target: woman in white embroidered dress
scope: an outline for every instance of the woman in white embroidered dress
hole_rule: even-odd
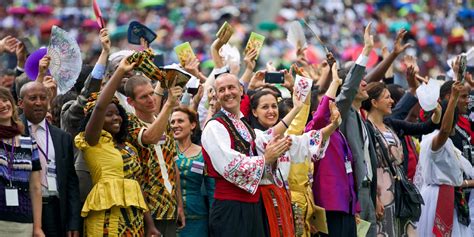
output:
[[[329,143],[328,139],[340,124],[340,116],[336,107],[333,103],[331,106],[331,123],[327,126],[320,130],[313,130],[298,136],[292,135],[286,138],[291,144],[290,149],[277,159],[276,164],[272,164],[266,165],[262,179],[260,182],[263,202],[267,216],[269,231],[267,235],[272,237],[279,236],[295,236],[289,193],[286,189],[287,181],[291,163],[299,163],[303,162],[307,159],[318,159],[322,158]],[[256,145],[258,154],[263,154],[265,147],[274,137],[283,135],[291,122],[302,108],[303,102],[297,98],[295,92],[293,98],[293,107],[287,115],[279,121],[279,115],[277,98],[271,91],[263,90],[254,94],[251,98],[251,102],[252,114],[255,118],[253,126],[256,134]]]
[[[448,103],[447,107],[444,111],[440,129],[430,134],[423,137],[421,144],[420,158],[415,176],[415,183],[418,187],[424,200],[425,205],[422,206],[422,211],[420,219],[417,225],[417,231],[419,236],[474,236],[470,229],[458,222],[457,212],[454,206],[454,187],[467,185],[463,180],[463,172],[469,176],[473,176],[473,169],[470,163],[462,156],[460,151],[454,146],[452,140],[448,137],[454,132],[455,118],[455,109],[460,92],[463,86],[461,82],[455,82],[452,88],[451,96]]]

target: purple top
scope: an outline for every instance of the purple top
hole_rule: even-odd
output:
[[[312,188],[316,205],[320,206],[329,211],[341,211],[354,215],[358,207],[357,198],[355,190],[354,179],[354,172],[346,173],[345,162],[350,162],[353,172],[354,164],[352,154],[345,138],[338,128],[330,137],[330,142],[323,158],[314,162],[314,180]],[[318,108],[311,121],[306,126],[305,131],[321,129],[329,124],[330,116],[329,102],[335,100],[325,95],[322,99]]]

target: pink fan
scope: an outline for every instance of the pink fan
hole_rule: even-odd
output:
[[[97,0],[93,0],[93,6],[95,17],[96,15],[96,20],[99,25],[99,26],[101,29],[105,27],[105,23],[103,18],[101,10],[97,2]]]

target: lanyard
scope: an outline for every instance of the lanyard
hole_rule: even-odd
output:
[[[37,142],[37,146],[39,150],[44,156],[49,164],[50,160],[49,159],[49,128],[48,124],[45,121],[46,138],[45,137],[46,143],[46,150],[45,152]],[[35,138],[35,140],[36,140],[38,141],[39,140]],[[35,134],[36,136],[36,133]]]
[[[10,187],[13,187],[12,183],[13,171],[14,154],[15,148],[15,138],[12,138],[11,147],[12,147],[10,153],[6,148],[5,142],[3,139],[2,141],[5,152],[8,154],[8,173],[10,177],[9,182],[10,180]]]

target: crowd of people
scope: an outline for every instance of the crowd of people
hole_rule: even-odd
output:
[[[70,15],[39,5],[35,8],[10,5],[0,11],[0,125],[0,235],[11,236],[285,236],[360,236],[363,231],[368,236],[474,236],[474,148],[470,95],[474,89],[472,74],[472,56],[468,55],[467,70],[464,74],[462,52],[473,52],[473,17],[464,19],[456,11],[444,12],[440,6],[457,7],[450,3],[431,1],[420,11],[415,3],[397,6],[381,1],[373,4],[340,2],[325,5],[315,1],[285,1],[274,22],[256,26],[268,30],[263,48],[243,51],[251,30],[251,18],[261,10],[253,0],[231,3],[171,1],[136,10],[125,4],[109,4],[103,1],[107,23],[103,29],[93,20],[83,18],[91,8],[69,8]],[[69,92],[58,94],[58,80],[47,73],[54,56],[46,55],[39,60],[37,78],[30,78],[25,71],[29,50],[23,38],[29,36],[34,46],[48,45],[52,24],[61,26],[78,40],[85,65]],[[165,65],[179,61],[172,47],[189,40],[197,58],[187,58],[177,67],[189,82],[182,83],[154,64],[151,55],[163,55]],[[155,41],[132,46],[120,31],[131,20],[139,20],[158,34]],[[286,39],[287,27],[294,21],[302,18],[308,45],[291,46]],[[309,92],[301,92],[300,77],[311,79]],[[265,78],[273,72],[281,76],[281,83],[268,82]],[[226,20],[234,30],[216,34]],[[436,90],[426,94],[426,87]],[[190,81],[199,86],[191,88]]]

